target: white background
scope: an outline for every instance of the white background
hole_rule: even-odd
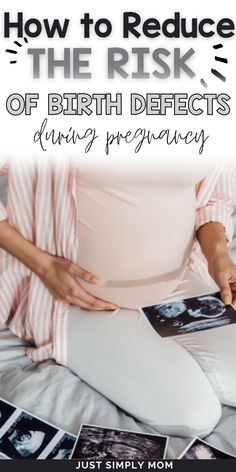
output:
[[[154,131],[170,128],[184,132],[189,130],[198,131],[204,128],[210,136],[204,154],[204,159],[233,158],[235,150],[234,138],[235,128],[235,37],[229,39],[221,39],[217,34],[212,38],[182,39],[172,39],[162,36],[152,39],[147,38],[142,34],[140,38],[122,39],[122,11],[134,11],[140,14],[143,21],[153,16],[161,22],[174,15],[174,11],[179,11],[183,17],[189,18],[196,17],[200,20],[208,16],[217,22],[222,18],[228,17],[235,21],[235,6],[233,1],[215,2],[208,2],[201,0],[197,2],[190,2],[185,0],[160,2],[156,1],[137,2],[120,0],[116,2],[106,1],[93,1],[79,2],[71,0],[62,3],[42,0],[37,3],[24,0],[2,1],[1,3],[1,48],[0,59],[1,81],[0,108],[1,130],[1,157],[14,155],[21,158],[28,155],[58,153],[59,147],[50,147],[47,153],[40,152],[39,145],[33,143],[32,137],[39,128],[43,119],[47,116],[47,96],[50,92],[123,93],[123,116],[101,116],[67,116],[59,115],[49,118],[49,128],[54,127],[66,131],[71,126],[81,132],[90,127],[95,127],[102,137],[107,129],[114,131],[134,130],[139,127],[149,128]],[[166,59],[172,70],[172,77],[164,80],[158,79],[151,75],[149,79],[116,78],[112,80],[107,78],[107,47],[122,47],[131,52],[131,47],[149,47],[151,52],[158,47],[163,47],[172,51],[174,47],[180,47],[184,54],[191,46],[196,52],[194,57],[189,63],[197,75],[192,80],[183,73],[180,79],[173,79],[172,55]],[[154,93],[226,93],[231,96],[231,112],[227,117],[215,113],[212,117],[205,114],[198,116],[174,116],[170,109],[167,116],[147,116],[143,114],[131,117],[129,111],[129,95],[134,92],[143,94]],[[58,52],[58,59],[63,57],[63,47],[92,47],[92,54],[90,60],[90,69],[93,79],[64,79],[62,71],[58,69],[55,79],[47,79],[46,59],[43,60],[42,76],[40,80],[32,78],[32,57],[27,54],[27,47],[36,47],[43,48],[54,47]],[[3,11],[9,11],[14,22],[18,11],[23,11],[25,21],[33,17],[40,19],[48,18],[48,20],[70,18],[70,25],[65,39],[47,39],[44,29],[38,38],[29,38],[28,46],[24,44],[21,49],[14,46],[14,40],[18,38],[14,32],[8,40],[3,37]],[[144,146],[141,155],[158,156],[169,160],[184,158],[190,162],[199,158],[197,145],[187,146],[183,143],[176,146],[167,146],[163,141],[159,141],[158,145]],[[35,92],[40,94],[38,108],[33,110],[31,116],[11,116],[6,110],[5,104],[7,96],[13,93],[25,94]],[[98,38],[93,31],[90,39],[84,39],[79,19],[88,11],[95,20],[106,16],[113,24],[112,34],[107,38]],[[132,146],[123,145],[112,149],[110,156],[134,155]],[[229,63],[225,65],[214,61],[215,50],[211,47],[220,41],[225,47],[216,53],[228,58]],[[83,155],[83,145],[64,145],[61,150],[64,157],[68,153],[76,153]],[[104,156],[104,147],[101,139],[89,154],[93,156]],[[228,78],[225,84],[210,73],[212,67],[216,68]],[[17,64],[10,65],[9,61],[16,58],[4,51],[8,48],[20,49],[17,55]],[[150,73],[157,67],[150,56],[146,61],[146,68]],[[134,55],[125,70],[130,73],[136,70]],[[204,89],[200,82],[201,77],[207,82],[208,88]]]

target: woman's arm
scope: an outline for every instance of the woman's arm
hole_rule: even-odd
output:
[[[118,307],[108,302],[96,298],[86,292],[78,282],[78,278],[94,284],[99,283],[99,280],[92,274],[82,269],[78,265],[60,257],[53,256],[38,248],[24,237],[4,219],[0,223],[0,247],[18,259],[40,278],[44,284],[48,289],[55,299],[71,304],[74,304],[89,310],[110,310]]]
[[[47,263],[48,254],[42,251],[35,246],[29,241],[25,238],[13,227],[8,223],[7,219],[2,220],[4,221],[0,221],[0,247],[15,257],[28,267],[32,271],[39,275],[43,273],[44,267]]]
[[[220,289],[222,301],[227,305],[232,303],[236,307],[236,267],[229,254],[229,249],[227,246],[227,241],[224,226],[219,222],[208,222],[200,227],[197,232],[197,238],[200,244],[203,253],[208,263],[208,269],[209,273]]]

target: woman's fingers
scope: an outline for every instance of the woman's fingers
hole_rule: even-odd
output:
[[[232,304],[236,307],[236,283],[230,283],[228,279],[229,278],[224,275],[226,274],[221,274],[223,275],[219,275],[217,283],[220,289],[221,297],[222,300],[225,305],[229,305]]]
[[[91,295],[78,284],[75,284],[73,291],[73,301],[69,302],[80,306],[81,301],[87,305],[90,310],[113,310],[118,307],[112,303],[97,298]],[[78,277],[89,283],[97,284],[101,281],[91,273],[83,269],[77,264],[71,263],[69,270],[70,275]]]
[[[82,287],[78,284],[74,283],[73,285],[74,285],[70,295],[69,296],[70,300],[69,303],[72,303],[80,306],[80,302],[84,303],[92,309],[109,310],[113,310],[117,308],[117,306],[112,303],[97,298],[90,294]]]
[[[232,302],[232,294],[229,282],[228,281],[225,277],[220,277],[219,280],[219,286],[222,300],[225,305],[230,305]]]
[[[232,283],[231,285],[230,283],[230,286],[232,294],[232,303],[235,308],[236,306],[236,283]]]
[[[99,308],[95,306],[91,307],[91,306],[85,303],[78,299],[72,297],[70,303],[71,304],[78,306],[81,308],[91,311],[105,311],[105,308]]]
[[[219,263],[213,275],[213,277],[218,286],[220,290],[221,298],[224,304],[228,305],[232,303],[232,294],[230,284],[230,272],[228,267],[224,262],[220,264]],[[228,262],[228,258],[227,261],[225,262]]]
[[[215,258],[209,266],[209,272],[212,277],[220,289],[222,301],[226,304],[224,305],[232,304],[236,307],[236,266],[233,261],[229,255],[222,255]]]
[[[232,294],[229,282],[225,276],[223,276],[219,278],[219,286],[222,300],[225,305],[228,305],[232,303]]]
[[[49,290],[52,295],[58,300],[62,301],[69,304],[74,304],[89,310],[113,310],[117,308],[117,306],[110,302],[99,299],[88,293],[79,283],[79,278],[91,283],[99,283],[99,279],[89,272],[83,269],[79,266],[65,259],[52,256],[48,270],[40,277],[43,282]]]
[[[73,263],[72,262],[69,268],[69,272],[71,275],[80,277],[80,278],[89,283],[97,284],[100,282],[99,278],[94,275],[91,273],[83,269],[78,265]]]
[[[80,299],[79,298],[71,297],[69,303],[91,311],[104,311],[113,310],[117,308],[117,307],[110,306],[107,304],[102,304],[98,303],[95,299],[95,302],[91,304],[88,304],[84,302]]]

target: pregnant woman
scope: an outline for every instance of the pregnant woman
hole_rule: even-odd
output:
[[[137,309],[141,306],[220,291],[223,303],[236,305],[236,267],[229,255],[232,232],[231,218],[234,188],[235,171],[231,163],[215,165],[211,160],[182,159],[168,160],[108,158],[94,159],[87,158],[53,161],[9,162],[2,166],[1,173],[9,174],[7,210],[1,205],[0,240],[0,271],[0,323],[7,323],[11,332],[33,343],[26,351],[30,359],[40,361],[51,358],[68,367],[81,378],[137,419],[153,426],[163,434],[186,436],[195,435],[204,437],[216,426],[221,414],[221,404],[236,406],[235,344],[236,324],[162,339]]]

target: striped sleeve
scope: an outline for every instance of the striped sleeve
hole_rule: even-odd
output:
[[[5,161],[4,162],[0,161],[0,176],[7,175],[8,173],[9,168],[8,161],[3,160]],[[0,221],[1,221],[7,218],[7,212],[5,207],[1,201],[0,202]]]
[[[235,189],[233,179],[234,175],[233,169],[229,165],[225,165],[221,171],[214,187],[209,197],[208,201],[203,204],[199,203],[196,209],[195,220],[195,231],[197,232],[201,226],[209,222],[220,222],[224,227],[227,240],[227,245],[230,246],[232,241],[233,233],[233,228],[232,215]],[[202,181],[198,188],[199,192],[204,181]]]
[[[2,203],[1,201],[0,203],[0,221],[1,221],[7,218],[7,212],[5,207]]]

